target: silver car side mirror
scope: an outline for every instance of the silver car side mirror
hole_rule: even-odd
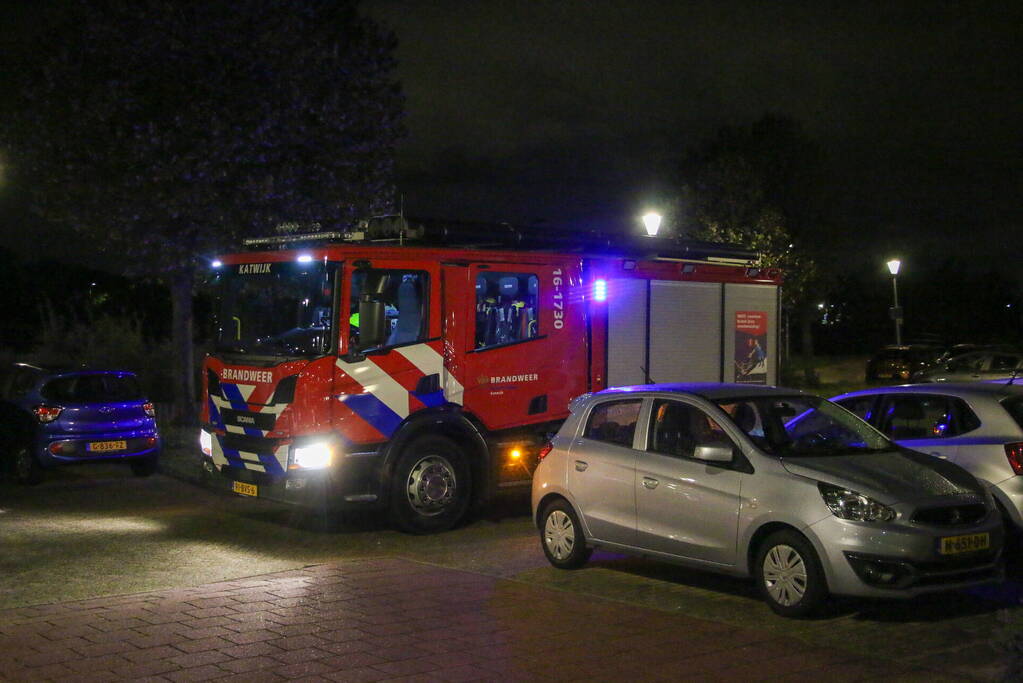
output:
[[[695,447],[694,454],[694,458],[699,460],[711,462],[731,462],[733,458],[733,448],[729,445],[714,444],[712,445],[699,445]]]

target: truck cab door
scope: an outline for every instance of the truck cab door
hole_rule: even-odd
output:
[[[586,331],[585,298],[582,294],[581,267],[577,264],[563,266],[533,263],[504,264],[504,263],[470,265],[471,299],[460,306],[467,348],[464,362],[465,406],[481,418],[489,429],[494,430],[559,419],[566,416],[568,400],[587,391],[588,345]]]
[[[387,439],[412,412],[444,402],[441,380],[443,369],[440,337],[439,304],[439,270],[434,263],[376,260],[346,270],[345,299],[342,305],[342,353],[336,362],[335,391],[337,397],[335,423],[345,438],[356,443],[378,443]]]

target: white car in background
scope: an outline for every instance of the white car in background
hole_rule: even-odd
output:
[[[900,445],[959,465],[987,484],[1006,518],[1018,530],[1023,531],[1023,386],[1003,383],[972,382],[968,383],[939,383],[882,387],[843,394],[830,399],[859,416]]]

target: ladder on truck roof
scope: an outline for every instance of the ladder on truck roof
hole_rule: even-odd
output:
[[[346,232],[322,232],[286,234],[242,240],[245,247],[282,248],[328,243],[368,243],[407,246],[437,246],[474,249],[504,249],[566,252],[659,260],[693,260],[752,265],[759,259],[759,253],[739,245],[661,237],[649,237],[595,230],[576,231],[547,227],[517,226],[513,224],[409,218],[402,216],[380,216],[360,221],[356,229]]]

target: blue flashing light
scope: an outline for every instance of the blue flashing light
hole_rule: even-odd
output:
[[[298,256],[297,261],[300,263],[307,263],[312,262],[313,258],[312,256],[307,254],[302,255]]]
[[[598,279],[594,281],[593,292],[594,301],[603,302],[607,300],[607,282],[603,279]]]
[[[214,260],[213,262],[212,260],[211,266],[214,268],[219,268],[223,265],[222,261],[218,260]]]

